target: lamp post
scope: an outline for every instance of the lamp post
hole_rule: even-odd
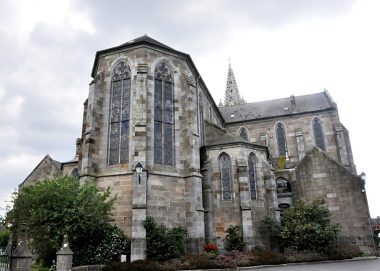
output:
[[[142,174],[143,168],[142,164],[140,163],[141,162],[137,163],[135,167],[136,173],[138,176],[139,185],[141,183],[140,176]]]
[[[366,175],[363,171],[360,175],[361,181],[361,191],[364,192],[365,192],[365,185]]]

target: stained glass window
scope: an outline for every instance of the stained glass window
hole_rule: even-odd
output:
[[[154,161],[159,164],[174,165],[174,119],[173,112],[174,114],[173,97],[173,84],[169,67],[166,62],[162,62],[157,65],[155,72],[154,105]]]
[[[279,123],[277,126],[276,131],[278,147],[278,150],[279,156],[287,156],[287,147],[286,143],[285,130],[283,124]]]
[[[255,161],[255,157],[253,153],[251,153],[248,158],[248,174],[250,191],[251,195],[251,199],[256,199],[256,176]]]
[[[323,132],[321,123],[319,119],[314,119],[313,122],[313,129],[315,141],[315,145],[324,151],[325,151],[325,144]]]
[[[246,140],[248,140],[248,136],[247,129],[243,127],[241,128],[240,129],[240,137],[241,137]]]
[[[129,132],[131,88],[131,74],[130,67],[124,62],[120,62],[113,71],[111,88],[110,111],[110,124],[109,147],[108,163],[111,165],[128,162],[129,158]]]
[[[224,153],[223,153],[219,156],[220,170],[221,174],[222,194],[222,199],[225,200],[230,200],[232,199],[231,190],[232,170],[231,172],[231,160],[228,154]]]

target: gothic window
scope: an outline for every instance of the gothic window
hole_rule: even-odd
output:
[[[325,144],[323,132],[322,127],[320,120],[316,118],[315,120],[314,118],[312,125],[313,123],[313,129],[315,141],[315,145],[324,151],[325,151]]]
[[[246,140],[248,141],[248,136],[247,129],[243,127],[241,128],[240,129],[239,133],[240,137],[241,137]]]
[[[155,163],[159,164],[174,165],[174,138],[173,95],[173,81],[171,77],[171,73],[168,65],[164,62],[160,62],[156,67],[155,72],[154,106],[154,159]]]
[[[108,163],[111,165],[128,162],[129,158],[129,136],[130,114],[131,78],[131,71],[126,62],[120,62],[113,71],[111,88],[110,111],[110,124],[109,147],[109,152]]]
[[[255,161],[255,157],[253,153],[251,153],[248,158],[248,171],[249,185],[250,189],[251,199],[256,199],[257,196],[256,191],[256,174]]]
[[[200,124],[201,128],[200,126],[201,140],[202,146],[205,145],[205,141],[204,128],[204,117],[203,108],[202,101],[199,106],[200,114],[200,118],[201,126]]]
[[[285,129],[283,124],[282,123],[278,123],[276,128],[276,132],[278,147],[278,152],[279,156],[283,156],[287,157],[288,156],[287,151],[287,146],[286,142]]]
[[[222,153],[219,157],[220,170],[221,174],[222,194],[222,199],[225,200],[232,200],[231,189],[232,172],[231,167],[231,160],[228,154],[224,153]]]

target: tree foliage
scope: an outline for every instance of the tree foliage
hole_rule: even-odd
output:
[[[104,255],[99,255],[95,248],[104,246],[106,241],[113,238],[112,235],[118,240],[118,246],[114,251],[119,252],[126,249],[128,240],[122,233],[122,232],[111,225],[111,212],[115,197],[111,197],[109,189],[103,192],[98,189],[94,184],[86,182],[81,184],[77,178],[65,176],[61,176],[54,179],[45,181],[29,186],[22,188],[14,198],[14,207],[8,214],[8,218],[12,221],[13,229],[17,229],[21,223],[26,223],[28,230],[28,235],[32,246],[38,254],[41,261],[47,266],[51,265],[52,260],[56,257],[56,251],[62,246],[62,235],[68,234],[71,249],[74,253],[74,264],[91,264],[110,260],[113,255],[108,255],[113,253],[106,249]]]
[[[282,244],[285,249],[292,249],[298,251],[306,251],[327,252],[331,245],[335,243],[337,239],[340,230],[340,226],[337,224],[331,224],[331,214],[327,207],[324,206],[325,201],[322,199],[316,199],[310,202],[300,201],[295,204],[284,213],[282,220],[282,226],[280,235]]]
[[[147,217],[143,224],[146,229],[147,243],[147,255],[148,259],[160,261],[172,258],[178,257],[184,253],[185,249],[185,243],[187,231],[184,227],[176,227],[172,229],[168,229],[165,225],[156,223],[152,217]]]

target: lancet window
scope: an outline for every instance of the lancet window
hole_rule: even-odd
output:
[[[242,127],[241,127],[239,132],[240,136],[241,137],[245,139],[246,140],[248,140],[248,133],[246,128]]]
[[[248,158],[248,171],[249,185],[250,189],[251,199],[256,199],[257,195],[256,184],[256,174],[255,161],[255,157],[253,153],[251,153]]]
[[[110,121],[109,150],[108,163],[112,165],[120,163],[125,163],[129,161],[129,138],[130,116],[131,83],[131,71],[126,62],[120,62],[114,69],[113,71],[111,87],[110,112]]]
[[[317,117],[315,120],[314,118],[312,125],[313,123],[313,128],[315,143],[315,145],[324,151],[325,151],[325,142],[322,127],[320,120]]]
[[[225,200],[230,200],[232,199],[231,188],[232,175],[231,164],[231,160],[228,154],[224,153],[222,153],[219,157],[219,161],[221,177],[222,193],[222,199]]]
[[[283,124],[282,123],[278,123],[276,128],[276,132],[278,147],[278,152],[279,156],[283,156],[287,157],[288,156],[287,149],[286,138],[285,133],[285,129]]]
[[[154,162],[158,164],[173,165],[174,163],[174,117],[173,94],[173,82],[170,69],[167,63],[161,62],[156,66],[155,73],[154,104]]]

